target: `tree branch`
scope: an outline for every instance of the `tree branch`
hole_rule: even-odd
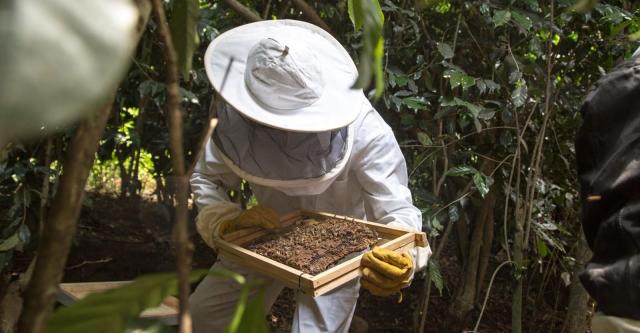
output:
[[[306,1],[302,0],[292,0],[293,5],[298,8],[309,21],[314,24],[320,27],[329,33],[335,36],[333,32],[326,22],[321,18],[313,7],[309,5]]]
[[[113,99],[107,105],[87,119],[82,122],[72,140],[70,150],[65,160],[59,189],[54,200],[38,246],[37,257],[32,278],[25,293],[24,311],[18,324],[19,332],[39,333],[44,332],[46,321],[54,303],[56,295],[58,291],[57,286],[62,279],[65,265],[75,231],[84,196],[84,189],[98,146],[112,107]]]
[[[246,20],[250,22],[255,22],[260,21],[263,19],[261,17],[250,9],[239,2],[235,0],[224,0],[224,2]]]
[[[188,299],[190,292],[189,274],[191,266],[193,247],[189,239],[187,222],[188,218],[188,209],[187,205],[188,193],[188,185],[185,173],[185,165],[183,147],[183,138],[182,113],[180,107],[179,85],[177,61],[177,57],[164,11],[162,0],[153,0],[153,11],[158,27],[158,31],[163,41],[163,49],[166,63],[167,105],[170,149],[173,172],[173,179],[176,183],[175,223],[173,231],[173,239],[175,243],[176,251],[179,297],[179,320],[181,333],[192,333],[192,325],[188,307]]]

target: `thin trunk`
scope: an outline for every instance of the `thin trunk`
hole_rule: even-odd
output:
[[[582,231],[580,231],[581,236],[579,237],[575,253],[576,265],[572,274],[570,289],[569,303],[567,313],[562,332],[573,333],[581,333],[586,332],[587,326],[587,313],[589,305],[589,296],[578,278],[579,272],[582,271],[586,262],[591,255],[590,251],[584,238]]]
[[[512,333],[522,333],[522,306],[523,270],[522,268],[524,264],[523,259],[524,222],[525,219],[523,205],[519,203],[519,204],[516,208],[516,217],[514,235],[513,250],[512,252],[514,261],[516,265],[515,272],[515,280],[514,293],[512,297]]]
[[[106,106],[82,122],[72,140],[70,149],[65,160],[59,188],[51,207],[48,222],[44,226],[37,252],[37,257],[33,275],[25,294],[24,312],[21,317],[18,326],[20,332],[38,333],[44,331],[46,321],[54,303],[58,284],[62,279],[65,265],[75,231],[84,196],[84,190],[99,142],[112,108],[113,98]]]
[[[113,100],[113,95],[108,104],[94,114],[81,122],[70,144],[70,149],[64,162],[63,173],[58,183],[58,187],[39,241],[36,260],[32,277],[28,284],[24,297],[24,309],[18,323],[18,332],[29,333],[44,333],[46,321],[52,309],[58,289],[58,285],[62,279],[67,258],[75,231],[83,200],[85,187],[98,146],[112,108]],[[136,43],[145,29],[150,10],[149,3],[145,0],[135,0],[139,10],[139,24],[137,28],[136,35],[132,37]]]
[[[175,224],[173,232],[173,239],[175,243],[178,279],[179,302],[179,321],[181,333],[192,333],[192,325],[188,305],[190,290],[189,276],[191,265],[193,246],[189,239],[188,230],[188,209],[187,205],[188,195],[188,185],[186,175],[183,145],[183,120],[180,106],[177,58],[165,14],[162,0],[153,0],[153,12],[158,26],[158,30],[163,42],[167,76],[167,107],[171,158],[173,173],[172,177],[176,185],[176,191]]]
[[[475,302],[479,293],[479,270],[483,261],[489,258],[481,258],[483,245],[487,241],[485,233],[487,229],[487,225],[493,225],[493,211],[495,207],[496,199],[495,191],[490,191],[484,199],[482,206],[479,210],[475,221],[467,257],[467,264],[464,268],[464,273],[461,283],[454,299],[449,309],[449,314],[448,327],[455,327],[455,331],[459,331],[464,328],[469,313],[473,310]],[[489,164],[494,164],[494,162],[489,162]]]

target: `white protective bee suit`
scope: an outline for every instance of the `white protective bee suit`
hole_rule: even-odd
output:
[[[240,207],[230,201],[226,191],[239,188],[241,178],[248,181],[260,205],[272,208],[281,215],[299,209],[329,212],[418,230],[422,228],[421,213],[412,203],[405,161],[391,129],[372,107],[361,91],[349,89],[357,74],[355,67],[342,47],[330,36],[318,28],[303,22],[284,20],[253,23],[232,30],[232,39],[224,34],[213,42],[205,57],[205,65],[215,88],[228,104],[218,113],[219,125],[197,164],[191,180],[191,186],[200,214],[197,223],[198,233],[213,248],[212,229],[215,224],[239,215]],[[296,294],[297,306],[291,332],[347,332],[354,312],[360,285],[359,280],[355,280],[329,293],[315,298],[301,293]],[[230,320],[239,296],[239,287],[235,282],[215,277],[206,277],[190,298],[194,333],[222,332]],[[212,268],[225,268],[264,282],[265,310],[270,308],[284,286],[277,282],[246,269],[239,263],[221,258]],[[249,44],[246,61],[241,51],[233,47],[248,41],[255,30],[269,37]],[[416,268],[424,267],[430,253],[429,248],[422,248],[413,252]],[[307,111],[304,115],[278,118],[287,112]],[[275,65],[286,70],[274,73],[269,72]],[[270,109],[271,115],[259,115],[263,108]],[[290,93],[291,86],[300,88],[301,92]],[[296,96],[280,102],[278,96]],[[229,77],[223,78],[214,73],[227,73]],[[304,34],[302,41],[290,38]],[[296,77],[298,68],[302,74]]]

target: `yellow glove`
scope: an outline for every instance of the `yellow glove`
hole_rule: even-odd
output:
[[[220,227],[220,231],[222,235],[244,228],[251,227],[260,227],[268,230],[272,230],[280,227],[280,221],[278,213],[274,210],[270,208],[258,205],[242,212],[234,219],[223,221]]]
[[[388,249],[374,247],[373,250],[364,254],[361,261],[362,271],[362,286],[375,296],[389,296],[400,292],[401,289],[410,285],[412,279],[413,267],[413,260],[409,254],[403,253],[398,253]]]

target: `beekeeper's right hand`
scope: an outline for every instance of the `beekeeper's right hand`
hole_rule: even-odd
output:
[[[222,201],[210,204],[204,207],[200,212],[196,221],[196,225],[198,232],[206,243],[211,247],[215,247],[214,242],[214,233],[218,228],[219,236],[243,228],[254,226],[261,227],[265,229],[272,230],[280,226],[279,215],[273,209],[265,207],[259,205],[243,211],[239,205],[231,202]]]
[[[222,235],[244,228],[251,227],[260,227],[269,230],[273,230],[281,226],[278,213],[274,210],[270,208],[258,205],[243,211],[236,217],[222,222],[220,229]]]

